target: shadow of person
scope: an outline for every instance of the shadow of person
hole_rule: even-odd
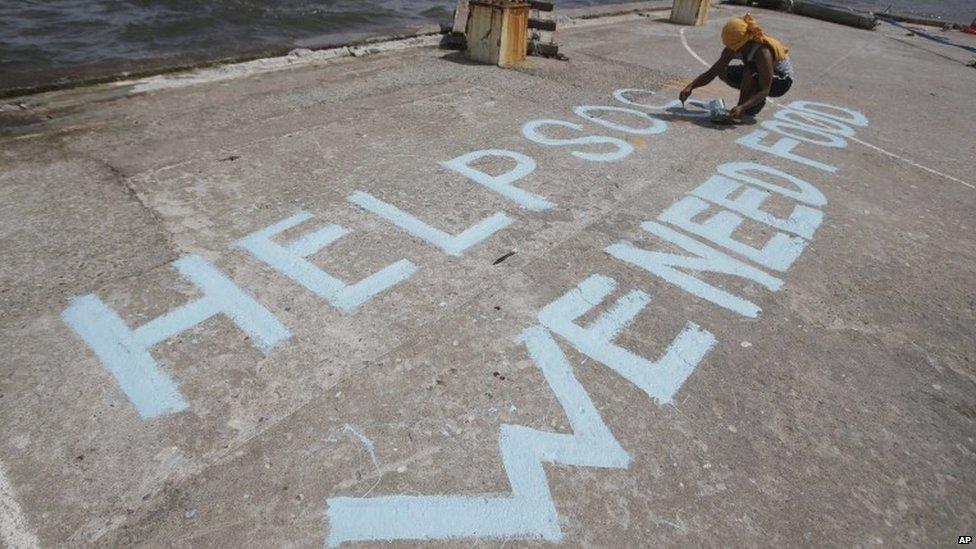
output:
[[[757,120],[753,117],[747,117],[729,124],[717,123],[712,121],[710,111],[706,109],[676,105],[668,107],[662,110],[648,113],[652,116],[667,122],[681,121],[691,123],[706,128],[722,131],[733,129],[739,126],[750,126],[756,124]]]

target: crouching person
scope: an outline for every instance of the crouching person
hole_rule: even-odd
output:
[[[682,102],[686,101],[694,89],[709,84],[717,77],[730,86],[740,90],[738,104],[728,111],[733,120],[739,121],[744,117],[753,117],[763,109],[767,97],[779,97],[785,94],[793,84],[794,71],[788,55],[789,49],[775,38],[765,34],[751,15],[747,14],[742,18],[731,19],[723,28],[721,36],[724,48],[718,61],[680,92],[679,98]],[[734,60],[741,60],[741,64],[729,64]]]

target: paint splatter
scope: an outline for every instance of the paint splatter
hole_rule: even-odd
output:
[[[344,424],[343,431],[351,434],[357,438],[365,447],[375,468],[379,471],[379,464],[376,455],[373,441],[359,432],[349,424]]]

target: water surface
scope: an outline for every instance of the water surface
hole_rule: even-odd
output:
[[[116,72],[134,67],[146,59],[181,61],[220,58],[235,54],[344,43],[372,35],[388,33],[425,24],[449,22],[456,0],[0,0],[0,89],[18,80],[33,82],[54,79],[86,67],[100,67],[99,72]],[[890,5],[896,11],[939,16],[949,20],[967,22],[976,17],[976,0],[831,0],[835,3],[867,8],[882,9]],[[556,0],[560,8],[617,3],[622,0]]]

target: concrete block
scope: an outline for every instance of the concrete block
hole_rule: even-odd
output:
[[[675,0],[672,9],[670,20],[673,23],[698,26],[704,25],[707,21],[707,15],[710,4],[709,0]]]

